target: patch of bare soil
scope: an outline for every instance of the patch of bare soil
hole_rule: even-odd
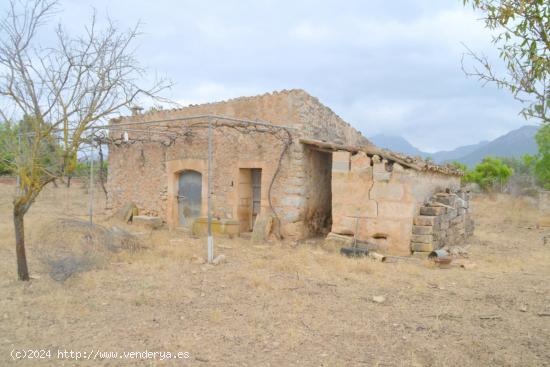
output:
[[[504,196],[474,198],[473,204],[477,228],[468,250],[469,259],[477,265],[467,270],[459,268],[439,269],[426,262],[378,263],[368,259],[349,259],[325,250],[313,241],[305,244],[273,243],[258,247],[243,239],[216,238],[216,252],[225,254],[226,262],[216,266],[204,264],[207,240],[192,238],[178,231],[148,231],[128,225],[120,228],[135,233],[147,248],[138,250],[107,251],[101,266],[91,266],[61,282],[54,280],[40,261],[40,242],[47,230],[53,237],[62,235],[52,221],[64,218],[85,220],[86,198],[81,189],[49,189],[31,210],[27,218],[29,262],[33,280],[25,284],[16,280],[13,233],[11,226],[10,196],[13,186],[0,185],[0,326],[0,365],[16,364],[9,358],[12,349],[40,349],[84,351],[189,351],[190,359],[166,361],[140,359],[58,360],[56,355],[41,361],[21,360],[16,365],[49,365],[116,366],[120,365],[261,366],[550,366],[550,248],[542,244],[543,231],[534,227],[539,213],[520,200]],[[105,228],[112,228],[113,224],[100,214],[97,222]]]

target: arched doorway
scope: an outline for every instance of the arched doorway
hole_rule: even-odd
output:
[[[191,170],[187,170],[180,173],[178,183],[178,193],[177,197],[178,201],[178,221],[179,225],[190,226],[196,218],[200,216],[201,211],[202,191],[202,176],[200,172]]]

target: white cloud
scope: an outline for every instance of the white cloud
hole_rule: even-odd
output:
[[[144,64],[160,74],[168,76],[177,84],[169,96],[185,105],[223,100],[244,95],[254,95],[279,89],[302,88],[315,96],[368,136],[379,132],[401,134],[423,149],[442,149],[486,139],[526,123],[516,115],[521,107],[512,101],[508,94],[491,86],[483,89],[475,79],[466,79],[460,68],[460,58],[464,50],[461,42],[492,57],[496,54],[480,16],[456,0],[404,0],[398,1],[376,0],[319,1],[311,0],[241,0],[237,2],[176,0],[116,0],[62,0],[63,13],[58,17],[71,30],[80,30],[92,7],[97,8],[100,16],[108,14],[124,28],[142,19],[144,36],[139,39],[138,57]],[[0,2],[0,10],[6,6]]]
[[[483,23],[477,20],[474,12],[459,6],[439,11],[435,13],[416,18],[412,17],[401,19],[389,17],[384,18],[352,14],[345,15],[333,14],[330,19],[324,18],[301,20],[289,30],[289,37],[302,41],[330,43],[355,47],[387,47],[395,44],[407,47],[411,45],[427,46],[439,45],[462,50],[461,41],[473,47],[488,45],[490,38],[490,33],[484,28]]]
[[[323,25],[315,24],[309,20],[305,20],[300,22],[295,26],[291,28],[289,32],[289,36],[298,40],[306,41],[319,42],[324,42],[331,41],[336,34],[336,32],[332,29]]]

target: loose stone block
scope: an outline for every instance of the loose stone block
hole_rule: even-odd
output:
[[[341,235],[331,232],[326,238],[324,242],[325,248],[336,249],[341,247],[345,247],[353,245],[353,237],[351,236],[347,236]]]
[[[434,230],[432,226],[422,226],[414,225],[413,228],[412,233],[416,235],[430,235],[434,233]]]
[[[434,244],[432,243],[425,243],[415,242],[411,242],[411,249],[413,252],[429,252],[434,250]]]
[[[420,215],[427,216],[435,216],[442,215],[446,213],[446,208],[444,207],[426,207],[424,206],[420,208]]]
[[[413,220],[413,224],[415,225],[424,226],[434,226],[434,225],[439,223],[439,218],[435,216],[425,216],[421,215],[419,216],[415,216]]]
[[[133,216],[132,221],[134,224],[143,226],[148,227],[153,229],[157,229],[161,227],[162,225],[162,219],[157,217],[147,216],[142,215],[144,216]]]
[[[435,201],[442,204],[450,206],[455,206],[456,196],[446,194],[448,195],[442,196],[436,196]]]
[[[135,203],[131,202],[130,202],[121,207],[116,214],[116,217],[120,220],[124,222],[127,222],[131,220],[133,216],[138,214],[138,209]]]
[[[271,214],[263,213],[263,212],[258,215],[254,224],[251,239],[252,243],[261,243],[268,239],[269,235],[271,232],[273,224],[273,218]]]
[[[415,242],[426,243],[431,243],[435,240],[434,239],[433,235],[423,235],[413,234],[411,237],[411,241]]]

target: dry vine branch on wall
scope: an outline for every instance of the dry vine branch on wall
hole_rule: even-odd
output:
[[[235,121],[227,122],[222,119],[217,119],[207,122],[201,121],[182,126],[178,129],[174,129],[167,126],[163,128],[149,128],[145,130],[131,127],[127,127],[111,125],[104,128],[112,133],[108,135],[101,131],[97,131],[94,135],[94,140],[99,147],[103,144],[113,145],[117,146],[130,145],[137,143],[158,143],[166,147],[174,146],[178,138],[190,138],[193,134],[193,129],[205,129],[209,127],[209,123],[215,129],[228,128],[233,130],[242,135],[259,134],[269,134],[273,136],[282,143],[282,147],[276,167],[268,188],[268,200],[271,211],[276,222],[277,231],[276,235],[278,239],[282,239],[280,218],[273,205],[272,198],[272,189],[281,168],[283,158],[293,141],[290,131],[286,128],[275,125],[270,125],[263,123],[254,124],[254,122],[241,122]],[[120,136],[111,136],[113,131],[121,132]],[[107,191],[101,182],[106,195]],[[102,159],[102,152],[100,148],[100,154]],[[132,135],[128,135],[130,131]]]
[[[285,154],[292,143],[292,135],[287,129],[276,127],[271,128],[267,126],[256,127],[244,124],[240,125],[230,124],[228,125],[222,125],[222,126],[231,128],[242,134],[261,133],[268,133],[278,139],[282,144],[282,149],[278,159],[276,168],[270,182],[268,190],[268,200],[270,208],[276,222],[276,228],[277,232],[276,235],[279,240],[283,238],[280,228],[281,228],[281,222],[277,212],[276,212],[272,202],[272,189],[275,181],[279,173],[282,164],[282,160]]]

